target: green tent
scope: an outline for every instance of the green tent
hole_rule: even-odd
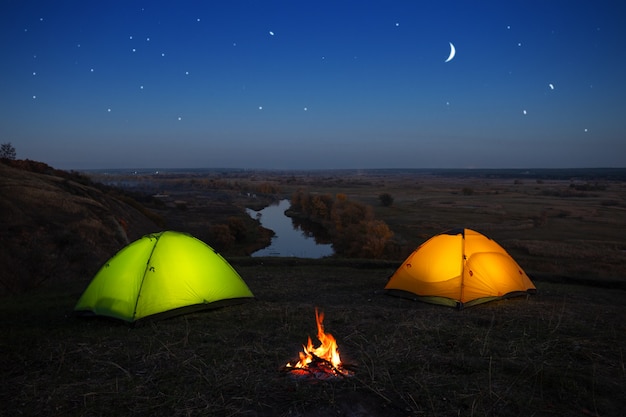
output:
[[[95,315],[106,316],[132,322],[151,316],[175,315],[205,308],[217,307],[226,304],[246,301],[254,297],[244,281],[226,260],[205,243],[187,234],[169,231],[147,235],[123,248],[100,269],[78,301],[74,310],[79,315]]]

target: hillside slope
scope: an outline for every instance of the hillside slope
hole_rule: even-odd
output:
[[[15,164],[25,169],[16,168],[0,162],[0,285],[0,292],[18,292],[39,286],[44,282],[82,279],[88,280],[107,259],[128,243],[147,233],[158,231],[159,227],[139,211],[122,201],[96,188],[79,176],[54,170],[44,164],[26,160],[26,164]]]

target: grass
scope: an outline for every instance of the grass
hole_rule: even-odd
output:
[[[56,268],[53,275],[61,278],[31,292],[0,298],[0,415],[93,416],[235,416],[605,416],[624,415],[626,391],[624,277],[626,182],[614,181],[601,188],[572,192],[570,179],[529,180],[372,174],[290,177],[265,173],[287,195],[304,185],[319,193],[345,193],[349,198],[371,204],[409,251],[432,235],[453,227],[470,227],[489,235],[505,247],[532,277],[539,291],[536,295],[489,303],[460,311],[387,296],[380,292],[401,259],[381,261],[329,259],[321,260],[227,257],[256,295],[255,302],[171,318],[134,328],[114,321],[78,319],[70,314],[91,275],[72,282],[68,268]],[[295,358],[308,336],[315,337],[315,306],[325,311],[325,329],[336,337],[344,361],[357,367],[353,377],[328,381],[305,381],[292,378],[280,369]],[[184,231],[205,230],[217,207],[224,216],[257,201],[236,189],[224,202],[199,192],[157,185],[189,203],[187,209],[162,210],[169,223]],[[386,191],[395,198],[392,207],[381,207],[377,197]],[[92,248],[74,264],[87,269],[83,263],[96,258]],[[44,270],[40,262],[31,262],[33,271]],[[33,217],[50,212],[32,209]],[[97,236],[81,225],[77,230]]]
[[[626,376],[624,357],[626,338],[624,291],[537,281],[538,295],[494,302],[461,311],[387,296],[380,292],[392,270],[389,263],[242,259],[231,260],[256,296],[255,302],[158,321],[134,328],[113,321],[77,319],[69,314],[86,283],[52,287],[37,293],[3,299],[0,346],[3,374],[0,397],[5,415],[133,415],[140,416],[235,415],[268,416],[382,415],[389,416],[496,415],[500,416],[621,415],[625,406]],[[289,377],[280,368],[295,357],[309,335],[315,337],[314,307],[319,306],[325,313],[325,329],[337,338],[343,361],[356,365],[355,377],[328,381],[307,382]]]

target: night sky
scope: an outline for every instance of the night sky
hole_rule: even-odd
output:
[[[0,143],[12,142],[20,159],[34,159],[62,169],[121,168],[429,168],[517,168],[626,167],[626,55],[622,47],[626,38],[626,2],[618,0],[464,1],[154,1],[51,1],[3,0],[0,9]],[[448,62],[452,42],[457,54]]]

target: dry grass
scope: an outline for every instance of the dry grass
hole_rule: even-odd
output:
[[[500,242],[535,279],[538,295],[489,303],[461,311],[386,296],[380,291],[400,260],[370,261],[229,258],[257,297],[255,302],[160,321],[134,328],[109,320],[80,320],[70,314],[90,275],[81,282],[59,280],[30,293],[2,297],[0,304],[0,415],[95,416],[188,416],[192,415],[297,416],[623,416],[626,394],[625,256],[626,184],[612,181],[607,186],[573,191],[568,180],[520,181],[509,179],[369,175],[289,178],[264,174],[286,194],[303,185],[321,193],[345,193],[349,197],[375,206],[376,217],[386,221],[409,251],[435,233],[458,226],[475,228]],[[336,336],[345,361],[357,366],[354,378],[308,382],[290,378],[280,368],[295,357],[308,336],[315,334],[314,307],[324,309],[326,331]],[[211,217],[208,203],[196,204],[203,195],[180,191],[190,202],[186,211],[177,209],[173,224],[185,230],[197,216]],[[7,197],[0,202],[18,220],[29,218],[57,221],[62,214],[11,203]],[[221,204],[230,211],[255,202],[237,191],[234,206]],[[67,230],[53,230],[34,237],[66,241]],[[99,225],[88,218],[73,219],[82,233]],[[395,198],[392,207],[380,207],[377,196],[386,191]],[[64,268],[57,275],[70,274]]]
[[[432,236],[445,230],[457,227],[472,228],[496,240],[516,258],[529,272],[595,279],[623,280],[626,275],[626,241],[622,233],[626,228],[626,183],[619,181],[608,182],[601,190],[570,195],[572,180],[551,180],[541,181],[492,178],[420,177],[383,177],[372,189],[354,188],[350,194],[355,198],[375,204],[373,197],[384,190],[394,197],[393,207],[376,206],[376,216],[386,221],[408,250]],[[474,190],[471,195],[465,195],[462,191],[467,188]]]
[[[461,311],[390,297],[379,292],[392,271],[387,263],[347,263],[343,261],[249,261],[232,261],[258,298],[252,303],[178,317],[135,328],[105,320],[83,320],[67,316],[83,287],[54,288],[38,294],[2,300],[2,401],[6,415],[220,415],[283,416],[368,415],[395,416],[490,415],[506,416],[551,415],[619,415],[623,412],[626,375],[624,356],[626,337],[624,291],[537,282],[539,295],[491,303]],[[291,378],[279,370],[288,361],[294,359],[308,335],[315,335],[314,306],[324,309],[326,331],[337,337],[344,361],[357,365],[355,377],[332,381],[305,382]]]

